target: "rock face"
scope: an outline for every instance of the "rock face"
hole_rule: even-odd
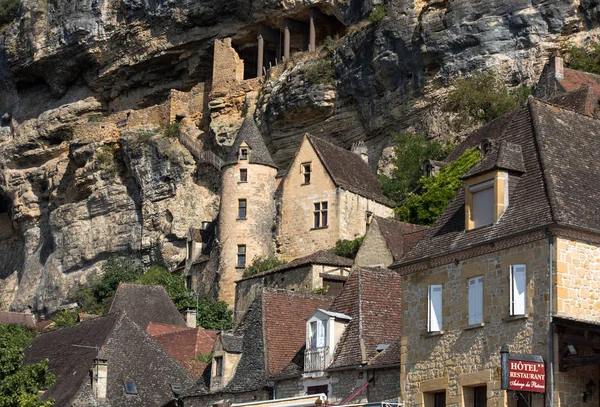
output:
[[[159,262],[172,269],[184,259],[187,229],[217,216],[219,198],[212,190],[207,176],[199,174],[194,158],[176,141],[144,132],[144,125],[156,127],[164,113],[158,106],[177,90],[182,92],[212,80],[214,38],[234,37],[256,40],[256,23],[273,21],[287,15],[298,15],[316,5],[348,26],[347,34],[331,48],[335,83],[314,79],[315,61],[298,60],[271,70],[257,95],[255,87],[223,90],[232,107],[217,98],[205,102],[210,113],[191,134],[215,134],[220,140],[202,140],[204,145],[231,144],[232,130],[256,101],[256,117],[277,165],[286,169],[305,132],[325,137],[344,147],[365,139],[373,169],[390,151],[390,131],[424,132],[432,137],[451,137],[447,117],[439,108],[451,78],[485,68],[494,68],[512,84],[534,84],[548,55],[565,39],[580,43],[598,33],[600,2],[593,0],[562,2],[520,0],[508,2],[484,0],[388,0],[386,19],[370,25],[364,21],[378,0],[359,1],[315,0],[163,0],[23,0],[19,18],[0,35],[0,308],[52,311],[64,303],[73,284],[88,278],[111,253],[131,253],[147,263]],[[118,124],[128,111],[138,127],[127,133]],[[228,109],[235,110],[235,120],[228,117]],[[204,84],[197,92],[209,95]]]

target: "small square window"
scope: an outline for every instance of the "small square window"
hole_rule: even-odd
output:
[[[247,178],[248,172],[247,174],[247,169],[240,169],[240,181],[238,182],[247,182]]]
[[[245,199],[239,199],[238,202],[238,219],[246,219],[247,211],[247,200]]]
[[[246,245],[238,245],[237,258],[237,266],[235,267],[241,268],[245,268],[246,266]]]
[[[239,157],[240,155],[240,160],[247,160],[248,158],[248,149],[246,148],[242,148],[241,147]]]
[[[131,381],[127,380],[123,382],[125,390],[125,393],[129,395],[136,395],[138,394],[136,385],[134,381]]]
[[[328,205],[327,201],[320,202],[314,203],[314,228],[324,228],[328,226]]]
[[[309,162],[310,163],[305,163],[301,164],[301,172],[303,175],[303,184],[309,184],[311,180],[311,163]]]

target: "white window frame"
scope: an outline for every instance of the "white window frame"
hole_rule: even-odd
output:
[[[468,325],[475,325],[483,323],[483,276],[476,276],[468,279]]]
[[[526,264],[516,264],[510,266],[510,309],[510,315],[513,316],[526,315],[527,283]],[[523,291],[519,294],[519,288]]]
[[[443,285],[428,285],[427,307],[428,311],[427,328],[428,332],[441,332],[443,328],[443,323],[442,325],[443,317]]]
[[[322,348],[327,346],[327,321],[318,319],[309,321],[309,334],[308,349],[315,349]]]

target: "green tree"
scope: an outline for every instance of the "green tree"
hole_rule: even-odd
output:
[[[418,186],[418,182],[422,175],[421,165],[426,159],[441,160],[447,156],[455,146],[450,143],[444,143],[434,140],[427,140],[423,135],[405,134],[400,134],[394,133],[395,143],[394,155],[392,159],[393,170],[391,176],[381,175],[380,178],[384,194],[393,201],[400,202],[411,192]]]
[[[257,256],[254,257],[251,265],[247,267],[244,271],[243,277],[248,277],[266,271],[287,263],[279,260],[273,256]]]
[[[407,222],[425,225],[430,225],[439,217],[448,204],[454,197],[457,191],[463,183],[460,177],[480,159],[479,151],[475,149],[469,149],[456,160],[440,170],[438,174],[427,178],[423,177],[419,182],[422,188],[420,194],[411,193],[401,206],[395,209],[396,216],[402,221]]]
[[[155,265],[150,268],[146,273],[136,281],[142,284],[159,285],[164,287],[170,298],[178,309],[194,306],[196,305],[196,301],[195,294],[186,288],[183,277],[170,273],[163,268]]]
[[[477,125],[486,123],[517,107],[525,101],[530,93],[530,88],[521,86],[511,91],[502,81],[496,71],[479,72],[468,78],[458,78],[453,83],[454,88],[449,92],[447,101],[444,107],[446,111],[454,112],[458,115],[457,128],[462,130],[472,125]]]
[[[232,322],[233,312],[225,301],[217,301],[211,298],[205,296],[198,299],[197,320],[198,325],[205,329],[222,330],[227,330],[232,328],[233,324]]]
[[[337,241],[335,247],[328,251],[333,254],[351,259],[354,259],[360,248],[364,239],[364,235],[353,240],[349,240],[345,239]]]
[[[571,68],[577,70],[596,74],[600,74],[600,42],[597,40],[592,40],[588,47],[578,47],[571,43],[567,44],[562,51],[566,55],[565,62]]]
[[[48,360],[32,365],[23,365],[24,355],[23,349],[33,337],[31,331],[21,325],[0,325],[0,407],[48,407],[53,405],[54,401],[41,401],[38,392],[54,384],[54,376],[47,371]]]
[[[71,326],[76,324],[78,320],[78,310],[64,310],[59,312],[54,316],[52,320],[56,328],[61,328]]]

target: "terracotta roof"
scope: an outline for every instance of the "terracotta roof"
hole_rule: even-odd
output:
[[[350,275],[346,284],[330,308],[331,310],[349,315],[353,318],[347,325],[338,345],[330,368],[357,366],[363,363],[367,363],[379,355],[377,346],[383,344],[392,344],[400,339],[401,333],[401,277],[398,273],[382,268],[358,268]],[[361,336],[364,343],[365,355],[361,354]]]
[[[531,97],[527,105],[492,122],[476,132],[475,137],[485,132],[490,139],[510,142],[521,146],[526,172],[519,176],[511,176],[509,180],[510,195],[508,208],[496,224],[468,231],[464,231],[464,189],[462,188],[440,217],[425,234],[423,238],[408,255],[393,267],[399,266],[479,245],[507,236],[539,229],[545,226],[556,223],[593,229],[600,231],[600,213],[593,202],[600,194],[600,185],[596,182],[600,175],[600,168],[597,164],[597,158],[600,154],[600,122],[593,118]],[[474,143],[468,137],[466,143]]]
[[[31,313],[22,313],[16,312],[0,311],[0,324],[20,324],[25,325],[31,327],[36,327],[36,322],[35,315]]]
[[[25,364],[36,363],[46,358],[49,359],[49,371],[56,375],[56,383],[42,395],[44,399],[53,398],[57,406],[71,405],[76,397],[93,398],[89,384],[90,373],[95,357],[108,360],[107,404],[116,407],[134,405],[162,405],[172,398],[171,384],[179,384],[185,388],[193,385],[193,379],[148,335],[123,312],[119,312],[83,322],[77,325],[46,333],[35,338],[25,349]],[[124,379],[135,381],[138,391],[138,396],[126,396],[123,390]]]
[[[187,328],[166,333],[155,336],[155,340],[160,344],[162,348],[196,379],[200,378],[208,362],[200,362],[197,358],[199,354],[208,355],[211,353],[216,336],[216,332],[205,330],[200,327],[196,328]]]
[[[325,250],[322,250],[301,258],[295,259],[285,264],[263,272],[239,280],[237,281],[242,281],[267,275],[283,271],[285,271],[313,264],[325,265],[341,267],[350,267],[354,264],[352,259],[347,258],[333,254]]]
[[[373,221],[375,223],[386,240],[387,245],[392,254],[394,261],[398,261],[407,253],[408,253],[421,238],[427,229],[427,226],[412,224],[374,216]]]
[[[597,94],[589,84],[575,90],[563,93],[549,99],[548,102],[575,111],[579,113],[593,116],[597,116],[599,97],[598,92]]]
[[[186,325],[182,315],[178,311],[168,295],[164,287],[157,285],[149,285],[129,283],[121,283],[118,287],[111,301],[110,305],[107,309],[106,313],[114,313],[122,310],[126,312],[129,318],[139,325],[145,331],[150,322],[184,326]]]
[[[151,336],[155,337],[159,335],[192,329],[186,326],[165,324],[150,322],[146,328],[146,332]]]
[[[358,155],[319,138],[307,134],[307,137],[333,181],[338,186],[349,191],[391,207],[394,203],[384,196],[380,181],[365,161]]]
[[[264,140],[256,124],[252,118],[246,118],[243,123],[239,131],[235,141],[231,147],[224,161],[223,167],[229,165],[238,163],[238,155],[241,144],[245,141],[251,150],[249,156],[249,163],[254,164],[259,164],[269,166],[278,169],[272,158],[264,142]]]
[[[563,68],[563,79],[559,79],[558,81],[564,90],[568,92],[578,89],[584,86],[588,85],[592,87],[596,94],[600,94],[600,75],[576,70],[568,68]]]

